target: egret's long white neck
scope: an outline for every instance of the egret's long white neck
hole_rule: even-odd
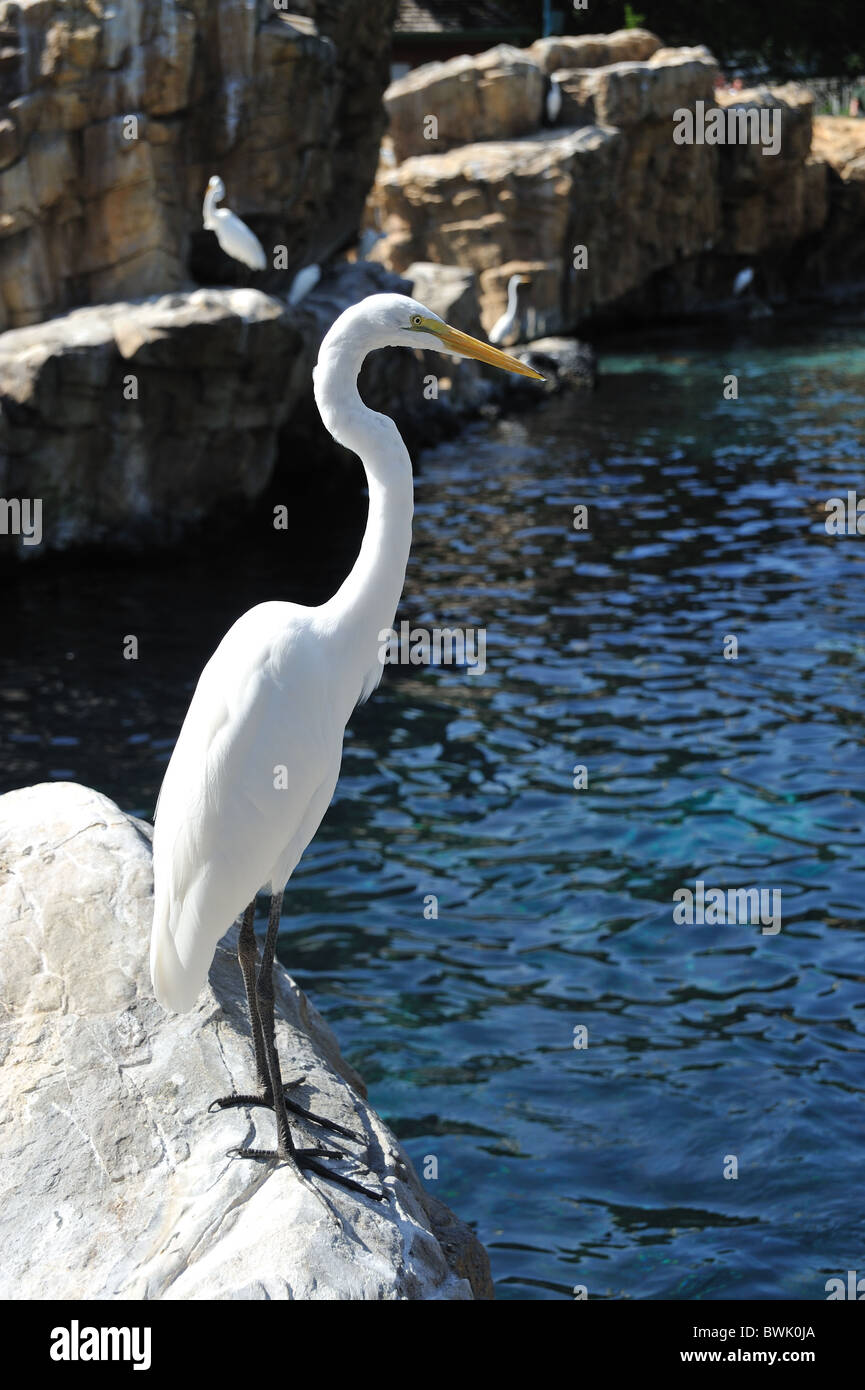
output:
[[[215,210],[215,206],[218,199],[221,196],[217,189],[212,189],[208,188],[205,194],[203,205],[203,225],[205,229],[211,229]]]
[[[517,277],[512,277],[508,289],[508,298],[507,311],[509,315],[515,314],[518,302],[518,290],[520,281]]]
[[[355,672],[358,689],[349,691],[346,718],[361,693],[368,695],[380,679],[380,633],[392,627],[402,589],[410,549],[413,508],[413,481],[409,454],[392,419],[369,409],[359,397],[356,380],[371,341],[352,333],[325,340],[313,375],[316,401],[324,423],[334,438],[359,456],[365,468],[369,498],[368,518],[361,548],[351,572],[332,599],[319,609],[320,619],[339,636]]]

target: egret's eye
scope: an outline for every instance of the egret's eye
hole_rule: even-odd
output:
[[[410,326],[416,329],[421,327],[423,322],[422,316],[418,314],[415,314],[410,317]]]

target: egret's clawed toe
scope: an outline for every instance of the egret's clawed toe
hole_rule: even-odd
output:
[[[235,1146],[227,1151],[226,1156],[250,1159],[260,1161],[285,1162],[302,1171],[310,1171],[330,1182],[333,1182],[349,1190],[377,1201],[387,1200],[387,1190],[376,1191],[346,1176],[324,1166],[319,1160],[336,1160],[345,1159],[346,1155],[340,1152],[323,1149],[298,1149],[284,1154],[276,1150],[268,1150],[239,1146]]]
[[[283,1099],[286,1110],[302,1120],[357,1143],[364,1143],[363,1136],[305,1108],[289,1098],[286,1092],[300,1085],[306,1078],[299,1078],[285,1085]],[[236,1093],[215,1099],[208,1107],[208,1113],[216,1113],[225,1109],[241,1107],[262,1107],[273,1109],[273,1100],[269,1091],[256,1094],[244,1094]]]

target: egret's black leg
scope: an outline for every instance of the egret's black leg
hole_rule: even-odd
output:
[[[279,1159],[298,1168],[312,1171],[353,1191],[378,1200],[383,1200],[385,1195],[328,1169],[318,1160],[345,1158],[342,1152],[318,1148],[308,1149],[295,1149],[290,1129],[275,1039],[273,967],[283,894],[272,894],[264,949],[255,984],[255,994],[268,1078],[270,1098],[279,1097],[279,1103],[274,1106],[277,1129],[277,1148],[275,1152],[241,1147],[229,1151],[236,1156],[257,1159]]]
[[[269,1083],[266,1057],[261,1023],[256,995],[256,968],[258,961],[258,953],[254,930],[254,920],[255,898],[243,913],[238,939],[238,959],[243,977],[251,1023],[252,1033],[259,1086],[267,1090]]]
[[[240,1106],[273,1108],[268,1068],[256,990],[256,968],[258,964],[258,951],[253,927],[255,903],[253,899],[242,915],[238,939],[238,958],[244,982],[250,1018],[260,1092],[256,1093],[236,1093],[215,1099],[208,1108],[211,1113]],[[305,1077],[301,1076],[285,1084],[283,1091],[285,1107],[293,1114],[328,1131],[359,1143],[364,1142],[362,1136],[308,1110],[288,1098],[285,1093],[303,1083]]]

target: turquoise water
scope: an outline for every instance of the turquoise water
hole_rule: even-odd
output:
[[[353,717],[335,802],[288,889],[281,956],[327,1017],[420,1171],[438,1166],[431,1187],[475,1228],[490,1252],[498,1298],[561,1299],[583,1284],[591,1297],[650,1299],[822,1299],[827,1278],[865,1267],[865,1222],[861,1192],[865,1026],[863,663],[865,656],[865,536],[827,536],[824,501],[865,485],[861,409],[865,371],[862,325],[759,327],[753,336],[658,337],[639,354],[607,353],[597,394],[558,399],[425,453],[418,468],[416,538],[400,614],[414,625],[485,628],[487,671],[393,667],[373,700]],[[261,598],[287,596],[286,573],[326,588],[345,566],[353,535],[347,526],[312,579],[312,560],[265,548],[191,556],[182,566],[31,575],[17,584],[4,666],[4,788],[51,776],[75,776],[148,815],[198,668],[238,611]],[[676,925],[672,893],[699,880],[712,887],[781,890],[782,928],[775,936],[748,925]],[[117,660],[123,633],[141,634],[141,661]],[[739,400],[722,400],[722,380],[738,374]],[[576,504],[588,506],[588,531],[571,525]],[[588,787],[573,788],[574,765],[586,766]],[[722,655],[728,635],[738,638],[738,660]],[[438,918],[423,915],[429,894],[437,898]],[[580,1025],[588,1029],[588,1048],[573,1046]],[[9,654],[31,651],[28,670]]]

